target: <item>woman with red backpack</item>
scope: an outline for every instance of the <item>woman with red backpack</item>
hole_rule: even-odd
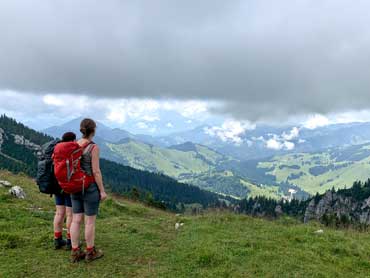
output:
[[[82,153],[80,161],[80,167],[86,175],[92,177],[92,182],[90,181],[88,186],[82,186],[82,190],[83,191],[71,194],[73,217],[71,228],[72,249],[71,254],[71,262],[77,262],[84,259],[89,262],[102,257],[104,252],[95,248],[95,222],[99,207],[99,203],[107,198],[102,179],[99,163],[99,147],[92,141],[95,134],[96,124],[92,119],[83,119],[80,125],[80,130],[82,134],[82,138],[76,142],[82,149]],[[84,218],[85,220],[85,229],[86,251],[81,250],[80,243],[80,226]]]
[[[71,250],[71,243],[70,228],[72,221],[72,206],[70,194],[62,192],[54,193],[55,200],[56,210],[54,218],[54,245],[55,249],[60,249],[64,247],[67,250]],[[76,135],[72,132],[66,132],[62,137],[62,142],[74,142],[76,139]],[[65,241],[62,236],[64,220],[66,217],[66,222],[67,234]]]

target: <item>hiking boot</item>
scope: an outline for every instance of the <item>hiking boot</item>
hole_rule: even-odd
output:
[[[55,250],[57,250],[63,248],[65,245],[66,247],[67,242],[64,240],[63,239],[61,236],[60,238],[54,239],[54,244]]]
[[[93,249],[91,251],[87,251],[86,254],[85,260],[86,262],[90,262],[100,258],[103,257],[104,254],[103,254],[102,250],[96,250],[96,249],[94,246]]]
[[[66,245],[65,248],[67,251],[71,251],[72,249],[71,239],[67,239],[66,241]]]
[[[80,249],[74,250],[71,251],[71,255],[70,259],[71,263],[75,263],[80,261],[84,259],[85,259],[86,253],[79,248]]]

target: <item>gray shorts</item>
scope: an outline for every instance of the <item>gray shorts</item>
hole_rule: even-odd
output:
[[[75,194],[71,194],[72,206],[73,213],[77,214],[78,213],[83,213],[87,216],[93,216],[98,214],[99,205],[100,201],[100,193],[99,191],[96,183],[92,183],[84,192],[80,192]]]

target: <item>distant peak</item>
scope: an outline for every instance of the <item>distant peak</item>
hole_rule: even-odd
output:
[[[125,138],[124,138],[117,142],[117,144],[126,144],[131,142],[135,142],[135,140],[131,138],[127,137]]]
[[[181,144],[175,145],[169,147],[170,149],[174,149],[187,152],[192,151],[197,151],[197,145],[195,143],[188,141],[186,142]]]

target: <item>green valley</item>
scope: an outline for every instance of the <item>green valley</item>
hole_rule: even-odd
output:
[[[228,169],[227,165],[239,164],[239,161],[228,156],[219,153],[205,146],[188,142],[166,148],[155,146],[131,139],[125,139],[118,143],[110,143],[104,142],[105,146],[110,148],[103,153],[107,158],[135,168],[155,172],[163,173],[172,177],[182,182],[195,185],[207,190],[240,198],[247,196],[265,195],[274,198],[282,197],[282,193],[277,186],[269,186],[257,185],[246,178],[235,174],[232,170]]]
[[[317,192],[322,193],[333,187],[338,188],[351,187],[354,180],[367,180],[370,176],[370,144],[358,145],[340,148],[335,148],[320,152],[314,153],[295,153],[274,157],[270,160],[258,163],[257,167],[264,169],[266,174],[275,177],[276,182],[286,182],[297,186],[307,192],[314,194]]]

